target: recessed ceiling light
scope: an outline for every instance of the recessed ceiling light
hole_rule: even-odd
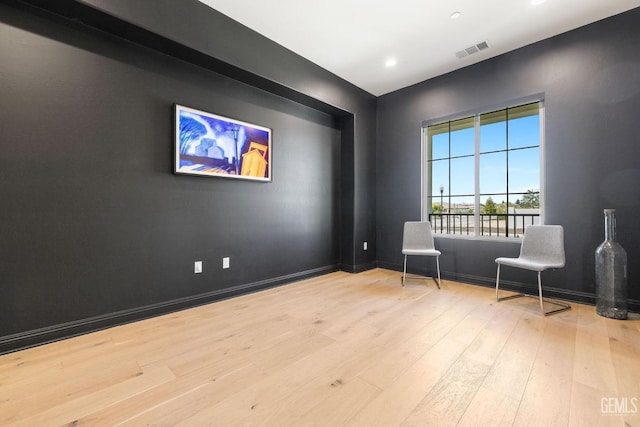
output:
[[[457,11],[456,11],[454,12],[450,15],[451,20],[452,19],[456,19],[460,17],[461,16],[461,12]]]
[[[385,66],[389,68],[394,67],[397,65],[397,60],[394,58],[390,58],[386,60],[385,65]]]

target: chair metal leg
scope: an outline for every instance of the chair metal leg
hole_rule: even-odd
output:
[[[545,311],[544,310],[543,297],[542,293],[541,280],[541,273],[539,270],[537,276],[538,281],[539,295],[540,308],[542,313],[546,315]]]
[[[540,274],[542,273],[538,271],[538,282],[539,292],[540,306],[542,314],[546,316],[564,311],[572,309],[569,304],[561,302],[543,298],[542,291]],[[546,311],[544,309],[543,301],[560,306],[560,308],[554,310]]]
[[[436,283],[436,284],[439,290],[440,288],[440,274],[439,257],[436,256],[437,272],[438,278],[437,276],[437,280],[434,276],[433,279]],[[407,255],[404,255],[403,272],[403,274],[401,280],[402,282],[402,286],[405,286],[406,273],[407,261]],[[431,277],[425,276],[411,276],[411,278],[422,279],[428,279]]]
[[[540,307],[541,313],[546,316],[567,310],[571,309],[570,305],[565,303],[553,300],[543,298],[542,288],[541,283],[541,272],[537,272],[538,280],[538,288],[539,292],[538,296]],[[521,297],[536,297],[533,295],[526,294],[524,293],[520,293],[500,298],[499,295],[499,287],[500,267],[502,266],[498,263],[496,278],[496,300],[501,301]],[[560,306],[561,308],[545,312],[544,307],[544,301]]]
[[[496,282],[496,301],[500,301],[499,294],[499,283],[500,269],[501,265],[499,263],[497,267]]]
[[[404,264],[403,271],[402,282],[402,286],[405,286],[406,268],[407,259],[407,255],[405,253],[404,258]]]
[[[496,276],[496,301],[500,302],[501,301],[520,297],[527,296],[526,294],[520,293],[515,294],[504,297],[499,297],[499,284],[500,270],[501,264],[498,264]]]

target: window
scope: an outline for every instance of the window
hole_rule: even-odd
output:
[[[543,110],[542,101],[471,115],[453,120],[425,123],[423,130],[424,175],[423,208],[425,220],[429,220],[435,233],[455,235],[520,237],[526,225],[540,223],[541,205],[541,153],[543,133]]]

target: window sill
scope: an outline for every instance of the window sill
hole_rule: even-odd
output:
[[[447,239],[462,240],[485,241],[499,242],[516,243],[521,243],[522,239],[522,236],[515,237],[495,236],[479,236],[471,235],[451,234],[447,234],[433,233],[434,239]]]

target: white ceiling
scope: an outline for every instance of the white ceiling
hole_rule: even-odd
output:
[[[410,85],[481,61],[639,6],[640,0],[547,0],[535,6],[528,0],[222,0],[199,0],[211,7],[374,95],[378,96]],[[490,48],[460,59],[455,53],[486,40]],[[395,67],[386,67],[385,63],[390,57],[398,60]],[[457,10],[462,15],[457,19],[451,19],[450,15]]]

